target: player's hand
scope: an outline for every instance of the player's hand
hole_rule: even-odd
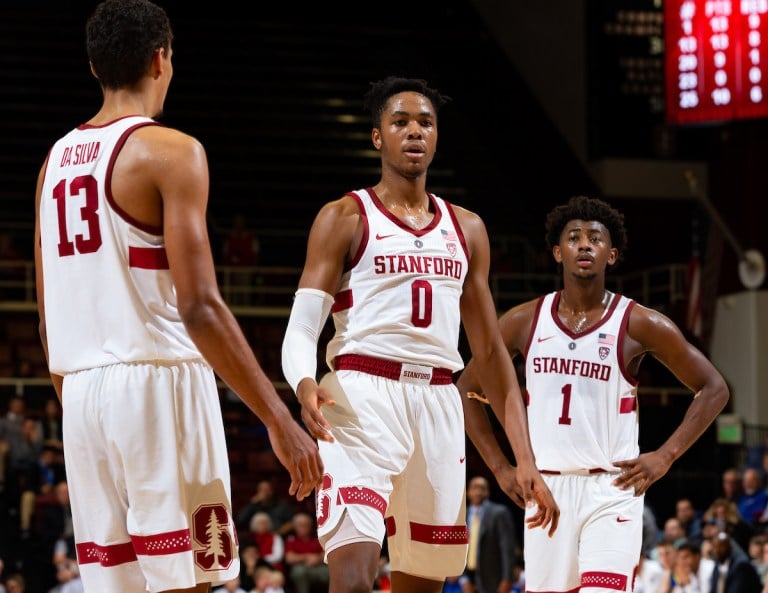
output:
[[[523,491],[517,481],[516,469],[513,465],[508,464],[495,474],[495,477],[499,486],[506,495],[521,509],[525,509],[525,501],[523,495]]]
[[[645,493],[651,485],[666,474],[670,467],[670,463],[665,462],[662,456],[655,452],[645,453],[634,459],[613,462],[614,465],[622,470],[620,475],[613,482],[614,485],[624,490],[633,488],[636,496],[639,496]]]
[[[287,470],[291,479],[289,494],[296,497],[299,501],[311,495],[316,487],[320,486],[324,471],[323,465],[316,442],[296,421],[292,419],[267,429],[272,448],[278,459]]]
[[[560,509],[538,470],[533,466],[527,467],[517,466],[517,481],[522,490],[522,495],[525,502],[526,508],[536,507],[536,511],[525,519],[526,524],[529,529],[540,527],[545,529],[549,526],[548,534],[551,538],[554,533],[559,522]]]
[[[297,391],[297,398],[301,406],[301,417],[302,421],[309,432],[315,439],[330,442],[334,442],[330,425],[324,417],[321,410],[322,405],[334,406],[335,402],[329,395],[326,390],[318,386],[313,380],[306,378],[299,383]]]

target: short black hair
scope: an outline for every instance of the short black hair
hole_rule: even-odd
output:
[[[548,213],[545,224],[546,232],[545,236],[547,245],[550,249],[559,244],[562,233],[566,225],[569,221],[578,219],[588,221],[597,221],[606,227],[609,232],[612,246],[618,250],[617,264],[627,247],[628,238],[624,224],[624,215],[603,200],[582,195],[578,195],[570,198],[566,204],[555,207]]]
[[[390,97],[398,93],[411,91],[422,94],[432,102],[436,113],[452,98],[444,95],[436,89],[431,87],[424,79],[416,78],[408,78],[396,76],[389,76],[378,81],[372,82],[364,98],[364,109],[370,112],[373,128],[380,127],[382,114]]]
[[[137,83],[145,73],[156,50],[161,49],[170,50],[173,36],[169,19],[164,9],[148,0],[104,0],[96,8],[86,23],[86,45],[88,57],[100,84],[105,88],[114,89],[131,86]]]

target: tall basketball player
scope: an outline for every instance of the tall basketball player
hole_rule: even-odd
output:
[[[487,393],[507,404],[506,419],[509,439],[519,462],[518,479],[524,500],[541,502],[528,526],[555,529],[559,512],[534,464],[520,392],[512,362],[502,343],[488,281],[490,243],[480,217],[426,191],[427,172],[436,150],[439,109],[448,99],[421,80],[390,77],[372,84],[365,100],[373,121],[372,142],[381,159],[381,178],[374,186],[353,191],[322,207],[311,228],[305,264],[285,335],[282,356],[284,374],[298,396],[305,425],[320,440],[329,432],[335,440],[318,442],[327,473],[317,494],[318,531],[329,567],[331,593],[358,593],[372,589],[386,527],[394,593],[440,593],[445,577],[462,574],[467,556],[467,533],[465,515],[465,433],[460,399],[453,383],[453,374],[464,366],[458,350],[460,324],[462,320]],[[336,331],[327,347],[326,360],[332,372],[316,382],[318,338],[331,311]]]
[[[708,359],[687,341],[675,324],[662,314],[605,289],[606,271],[618,262],[627,240],[623,215],[603,201],[578,195],[550,212],[546,221],[547,241],[563,275],[563,289],[512,308],[499,319],[503,338],[512,357],[524,356],[528,423],[536,463],[562,511],[560,526],[552,538],[542,537],[538,531],[526,530],[523,538],[527,592],[631,592],[641,547],[644,495],[650,485],[666,474],[672,464],[707,429],[727,403],[729,394],[725,381]],[[695,394],[682,423],[658,450],[640,454],[638,436],[637,374],[645,355],[654,356]],[[481,392],[483,369],[472,359],[457,381],[465,408],[467,433],[491,469],[502,463],[503,455],[494,439],[483,404],[467,395]],[[503,409],[491,400],[493,410],[498,416]],[[507,492],[519,502],[519,492]]]
[[[265,423],[275,453],[291,474],[290,493],[301,499],[312,493],[324,473],[316,444],[284,404],[260,366],[218,289],[205,220],[209,183],[206,154],[197,140],[152,119],[160,114],[172,76],[172,32],[165,10],[146,0],[108,0],[97,6],[86,26],[88,59],[104,95],[100,111],[54,144],[39,174],[36,199],[35,258],[41,336],[54,386],[62,403],[65,464],[70,489],[77,554],[85,590],[103,593],[203,592],[238,575],[239,559],[232,515],[227,449],[214,370]]]

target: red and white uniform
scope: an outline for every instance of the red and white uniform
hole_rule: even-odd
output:
[[[465,437],[460,397],[452,381],[452,374],[464,367],[458,348],[460,325],[460,300],[469,262],[464,236],[449,203],[430,195],[434,216],[429,225],[419,230],[408,227],[383,206],[371,189],[350,193],[357,201],[365,225],[363,239],[354,260],[344,274],[332,310],[336,331],[327,348],[327,362],[333,372],[322,378],[321,385],[330,391],[337,404],[323,409],[337,442],[319,444],[327,474],[317,497],[318,534],[326,553],[349,541],[346,534],[335,531],[344,512],[348,513],[358,532],[380,542],[383,538],[385,518],[391,569],[429,578],[441,578],[446,574],[461,574],[466,559],[465,486]]]
[[[636,458],[639,454],[639,428],[635,379],[628,375],[622,361],[622,349],[633,301],[620,295],[613,295],[602,319],[586,332],[575,334],[561,321],[558,314],[559,291],[540,297],[525,353],[525,376],[528,418],[531,441],[537,464],[561,509],[560,523],[553,537],[538,529],[525,531],[526,588],[530,593],[580,591],[632,591],[634,571],[638,562],[641,545],[643,498],[611,485],[618,471],[614,461]],[[553,568],[552,558],[558,559]]]
[[[197,581],[223,582],[239,573],[237,542],[231,517],[229,468],[215,376],[189,336],[179,315],[161,229],[139,224],[118,207],[111,194],[112,167],[127,137],[138,127],[158,124],[152,119],[136,116],[123,118],[102,126],[81,125],[56,142],[50,151],[42,189],[39,213],[48,348],[50,371],[64,376],[63,405],[65,454],[79,563],[86,590],[128,593],[196,586]]]

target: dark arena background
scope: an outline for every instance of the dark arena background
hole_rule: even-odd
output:
[[[679,41],[678,2],[655,0],[567,0],[505,3],[488,0],[428,0],[411,5],[326,2],[303,8],[287,3],[197,3],[161,0],[174,26],[174,75],[161,121],[197,137],[207,148],[211,178],[209,224],[222,290],[271,378],[294,411],[299,412],[280,370],[280,343],[303,260],[308,227],[322,203],[378,181],[378,155],[370,143],[370,120],[361,103],[369,82],[391,74],[424,78],[453,99],[440,113],[440,139],[427,186],[431,191],[484,217],[492,243],[491,286],[499,312],[561,284],[544,240],[544,215],[575,193],[602,197],[624,213],[630,242],[621,264],[609,274],[609,286],[669,315],[723,371],[734,395],[725,413],[645,496],[660,525],[674,513],[676,500],[686,497],[702,512],[721,494],[721,474],[728,467],[744,468],[750,448],[762,444],[768,430],[768,398],[755,387],[768,381],[768,301],[763,280],[745,283],[742,267],[747,252],[768,253],[764,218],[768,168],[768,138],[760,72],[739,101],[755,101],[754,109],[686,111],[693,103],[731,95],[707,82],[697,98],[690,95],[692,60],[679,58],[692,43]],[[37,332],[32,255],[35,180],[51,142],[95,113],[101,101],[99,86],[88,70],[83,24],[96,2],[8,2],[0,6],[0,216],[0,413],[5,414],[10,397],[21,394],[30,413],[39,414],[52,393]],[[270,452],[263,427],[222,384],[222,401],[229,440],[235,510],[245,505],[259,480],[267,476],[286,495],[287,475]],[[639,391],[642,451],[657,448],[680,423],[693,394],[650,358],[645,363]],[[28,575],[27,593],[48,592],[50,574],[36,544],[42,510],[51,501],[40,498],[28,533],[20,533],[18,502],[3,496],[0,503],[0,558],[5,561],[5,575],[18,569]],[[259,238],[258,258],[245,268],[224,261],[223,241],[239,219]],[[508,503],[480,458],[468,443],[468,473],[491,477],[494,499]],[[702,59],[694,73],[702,80],[721,80]],[[749,308],[753,318],[729,317],[730,333],[721,316]],[[701,314],[695,327],[687,312],[695,305]],[[688,281],[693,264],[701,273],[695,286]],[[521,533],[521,513],[513,506]]]

